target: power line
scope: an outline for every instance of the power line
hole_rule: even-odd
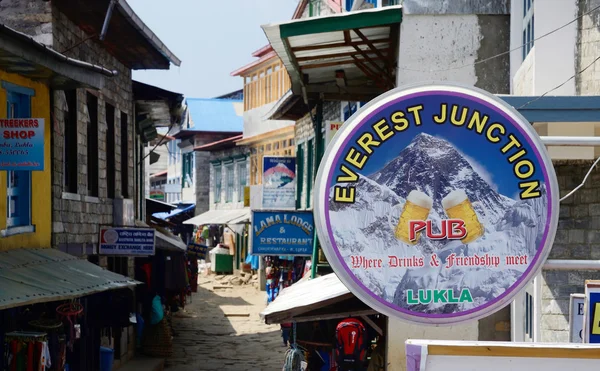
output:
[[[511,53],[519,50],[524,47],[552,34],[566,27],[582,18],[600,8],[600,5],[577,17],[569,22],[553,30],[515,48],[492,56],[475,62],[461,65],[444,69],[432,70],[426,71],[407,68],[402,67],[402,70],[417,72],[424,72],[422,73],[431,72],[442,72],[454,70],[476,65],[487,62],[494,59]]]

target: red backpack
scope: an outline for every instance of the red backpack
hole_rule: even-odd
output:
[[[353,370],[357,370],[362,368],[365,362],[367,347],[367,332],[363,323],[357,319],[351,318],[340,321],[336,328],[336,361],[340,371]]]

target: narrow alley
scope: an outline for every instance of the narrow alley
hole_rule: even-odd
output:
[[[193,294],[192,300],[185,310],[173,315],[174,345],[173,343],[174,354],[166,362],[166,369],[176,371],[218,370],[223,371],[267,371],[278,370],[282,367],[286,349],[283,345],[278,325],[266,325],[260,320],[259,313],[265,306],[265,295],[253,285],[232,286],[228,282],[228,277],[218,276],[199,276],[198,292]]]

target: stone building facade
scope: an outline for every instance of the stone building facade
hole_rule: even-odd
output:
[[[250,164],[249,157],[250,151],[248,147],[240,146],[209,152],[210,172],[209,192],[210,206],[210,210],[223,210],[240,209],[244,207],[244,187],[250,185]],[[220,182],[221,186],[217,188],[217,175],[220,175]],[[232,187],[230,200],[228,198],[228,187]]]

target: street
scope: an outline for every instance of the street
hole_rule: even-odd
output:
[[[173,356],[166,361],[166,369],[176,371],[208,371],[212,370],[229,371],[260,370],[269,371],[281,369],[286,349],[283,345],[278,325],[270,326],[261,322],[259,313],[265,306],[264,293],[259,291],[252,285],[232,286],[225,282],[218,281],[215,276],[199,276],[198,292],[193,294],[192,302],[186,305],[185,310],[173,315],[173,327],[174,333]]]

